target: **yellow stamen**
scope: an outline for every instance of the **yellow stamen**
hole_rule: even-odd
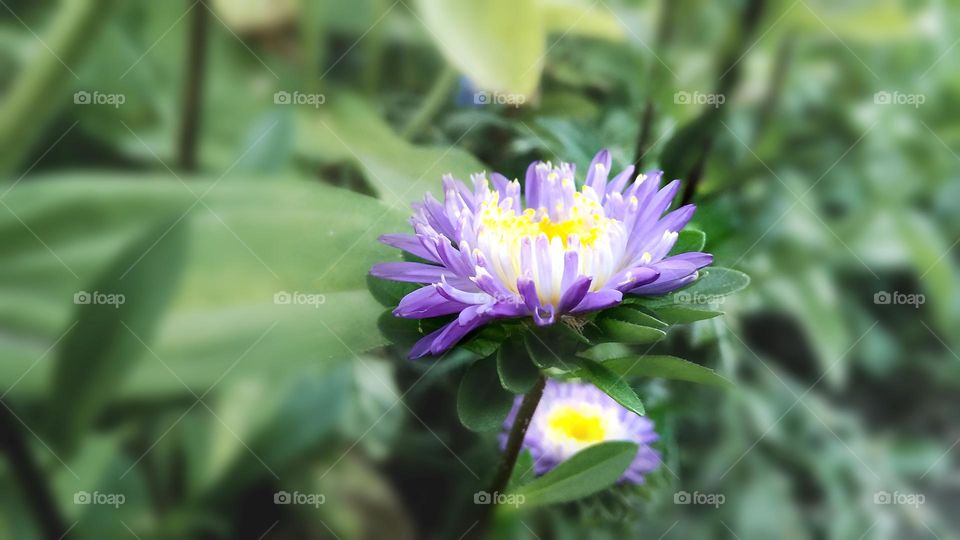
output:
[[[593,443],[603,441],[605,436],[605,431],[601,416],[582,411],[567,405],[557,407],[552,413],[548,421],[549,427],[581,443]]]
[[[511,240],[527,237],[533,238],[545,233],[548,239],[559,238],[565,247],[570,236],[577,236],[583,245],[591,247],[599,237],[606,232],[613,220],[603,216],[602,209],[596,201],[575,192],[573,205],[566,214],[566,219],[554,221],[542,209],[538,212],[531,208],[525,209],[521,215],[516,215],[513,210],[500,207],[498,194],[494,193],[490,200],[484,202],[481,208],[482,225],[490,234]],[[558,202],[556,209],[557,213],[563,213],[564,207]]]

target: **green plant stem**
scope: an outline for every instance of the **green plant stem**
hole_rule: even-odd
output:
[[[453,67],[447,65],[434,82],[429,92],[417,110],[401,131],[401,136],[410,140],[422,131],[439,111],[456,85],[458,73]]]
[[[41,468],[33,459],[22,437],[22,433],[16,424],[14,414],[6,403],[0,402],[0,447],[7,456],[10,464],[10,469],[19,481],[27,505],[32,512],[45,538],[57,540],[63,537],[67,531],[64,520],[59,511],[49,486]]]
[[[497,500],[495,494],[504,493],[518,458],[527,429],[541,399],[547,379],[541,374],[533,387],[524,397],[518,410],[509,434],[504,451],[489,492],[494,495],[493,500]],[[495,504],[490,504],[486,508],[477,528],[477,538],[484,533],[495,510]]]
[[[206,56],[209,12],[205,4],[201,2],[194,6],[191,16],[191,27],[188,44],[188,55],[181,110],[181,120],[178,141],[178,164],[180,169],[189,172],[196,171],[200,123],[202,112],[202,89]]]
[[[749,43],[756,30],[762,15],[766,0],[747,0],[741,15],[739,31],[734,34],[733,42],[721,56],[719,65],[721,69],[728,66],[722,73],[714,93],[717,95],[728,96],[740,81],[740,64],[744,56],[750,49]],[[704,136],[700,143],[700,147],[693,150],[700,153],[693,168],[687,176],[681,199],[681,205],[692,202],[704,173],[706,164],[716,135],[716,129]],[[715,121],[719,122],[726,113],[726,108],[718,108],[706,113],[715,116]]]
[[[8,90],[6,98],[0,105],[0,171],[0,177],[10,175],[21,163],[42,135],[48,124],[65,105],[73,103],[68,90],[80,81],[73,68],[96,40],[97,30],[110,19],[110,0],[64,0],[49,30],[36,45],[38,52],[35,60],[24,64],[24,68]]]

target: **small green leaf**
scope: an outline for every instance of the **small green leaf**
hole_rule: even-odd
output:
[[[539,375],[539,369],[533,363],[527,353],[522,341],[517,338],[504,343],[500,348],[497,358],[497,368],[501,384],[505,389],[518,394],[525,394],[535,385]]]
[[[666,333],[662,330],[655,328],[644,326],[614,319],[606,319],[598,322],[598,326],[602,332],[602,338],[607,341],[611,341],[634,344],[642,344],[653,343],[665,337]]]
[[[562,357],[561,353],[557,351],[554,342],[549,342],[552,344],[547,346],[547,341],[539,334],[532,332],[527,332],[524,336],[524,342],[530,358],[540,369],[557,368],[569,371],[576,368],[576,363]]]
[[[667,328],[668,324],[650,315],[639,310],[638,308],[626,306],[618,306],[604,312],[603,317],[613,319],[638,325],[661,329]]]
[[[378,327],[381,333],[391,342],[398,345],[406,347],[412,346],[414,343],[425,335],[421,328],[420,321],[396,317],[391,310],[386,310],[380,316],[377,321]]]
[[[637,454],[638,447],[635,443],[623,441],[613,441],[592,445],[579,452],[548,473],[517,489],[512,493],[523,497],[523,505],[540,505],[566,502],[576,500],[595,493],[612,485],[619,479]]]
[[[579,359],[579,363],[583,368],[579,373],[616,401],[631,411],[641,416],[645,414],[644,406],[636,393],[622,377],[608,368],[603,364],[587,359]]]
[[[669,254],[670,256],[682,253],[691,252],[697,252],[703,250],[706,242],[706,234],[701,231],[693,229],[685,229],[678,234],[677,240]]]
[[[603,343],[587,349],[578,353],[579,357],[585,358],[599,362],[604,362],[611,359],[627,357],[634,354],[630,346],[620,343],[614,343]]]
[[[373,276],[368,274],[366,279],[368,288],[375,299],[384,306],[391,308],[396,307],[402,298],[419,287],[414,284],[387,280]]]
[[[712,370],[701,365],[677,357],[664,355],[652,355],[648,356],[615,358],[605,361],[602,365],[621,377],[655,377],[707,384],[724,387],[733,387],[732,383]]]
[[[750,282],[749,276],[736,270],[720,267],[710,267],[700,271],[700,277],[691,285],[675,294],[685,293],[696,297],[700,296],[717,298],[729,295],[746,288]]]
[[[477,361],[467,370],[460,383],[457,400],[457,410],[461,423],[470,430],[477,431],[490,431],[501,427],[513,404],[513,395],[502,388],[497,373],[497,363],[495,358],[489,357]]]
[[[658,317],[671,324],[685,324],[708,319],[722,315],[722,312],[680,304],[673,304],[654,309]]]
[[[460,346],[482,357],[486,357],[495,353],[500,347],[502,343],[508,336],[507,332],[501,327],[496,326],[486,326],[475,336]]]

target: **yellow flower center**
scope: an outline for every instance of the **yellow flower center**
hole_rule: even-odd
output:
[[[528,208],[518,215],[511,209],[504,209],[499,206],[498,194],[494,192],[492,200],[483,203],[481,211],[481,223],[487,233],[493,236],[509,240],[518,240],[524,237],[534,238],[543,233],[549,239],[558,238],[566,249],[569,236],[576,235],[583,246],[592,246],[608,229],[614,220],[604,216],[602,208],[599,203],[578,192],[574,194],[574,203],[571,208],[565,209],[559,204],[554,215],[563,215],[565,219],[553,221],[544,207],[538,210]]]
[[[558,407],[552,412],[548,422],[550,428],[580,443],[596,443],[604,440],[605,434],[602,418],[598,415],[582,411],[570,406],[565,405]]]

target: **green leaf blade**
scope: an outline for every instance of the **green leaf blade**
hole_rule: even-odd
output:
[[[579,373],[595,385],[606,394],[632,412],[641,416],[646,413],[642,402],[636,393],[622,377],[608,368],[603,364],[586,359],[579,359],[580,364],[583,368]]]
[[[490,357],[476,361],[467,371],[461,380],[457,398],[457,410],[461,423],[470,430],[479,432],[495,430],[501,427],[513,404],[513,395],[502,388],[498,376],[496,358]]]
[[[584,449],[546,474],[535,480],[516,489],[513,494],[523,497],[522,504],[533,506],[573,501],[587,496],[613,485],[622,475],[636,455],[638,447],[635,443],[623,441],[613,441],[593,445]]]
[[[706,384],[720,387],[729,388],[734,387],[731,382],[714,371],[701,365],[677,357],[666,355],[652,355],[648,356],[615,358],[605,361],[602,365],[622,377],[650,377],[661,378]]]
[[[502,345],[497,354],[497,368],[501,384],[506,389],[517,394],[526,394],[536,383],[540,373],[539,369],[533,363],[527,354],[522,342],[518,340],[510,340]]]

